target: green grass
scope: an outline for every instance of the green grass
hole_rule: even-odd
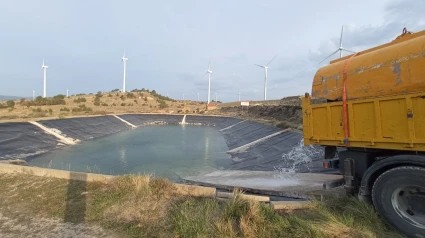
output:
[[[4,215],[18,217],[22,215],[59,218],[72,223],[86,223],[99,225],[124,237],[303,237],[402,237],[390,229],[377,215],[371,206],[354,198],[347,198],[331,200],[323,203],[316,202],[311,209],[276,213],[269,205],[252,202],[241,198],[239,191],[235,191],[235,195],[233,199],[223,201],[210,198],[188,197],[177,194],[173,184],[162,178],[153,179],[148,176],[121,176],[107,183],[87,183],[79,181],[71,181],[27,175],[8,175],[0,174],[0,210]]]

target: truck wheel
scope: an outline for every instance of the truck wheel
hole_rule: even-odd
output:
[[[385,172],[377,178],[373,186],[372,193],[372,197],[374,205],[380,215],[384,218],[396,229],[409,237],[417,237],[421,238],[425,237],[425,168],[410,166],[404,166],[391,169]]]

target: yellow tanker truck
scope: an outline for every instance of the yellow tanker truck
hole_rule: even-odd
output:
[[[395,228],[409,237],[425,237],[425,31],[412,33],[403,28],[403,33],[392,42],[332,61],[326,66],[318,70],[313,81],[311,97],[308,93],[302,98],[304,145],[321,145],[325,147],[325,167],[338,168],[344,176],[346,191],[372,202],[380,215],[388,221]]]

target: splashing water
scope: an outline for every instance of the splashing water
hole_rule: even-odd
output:
[[[279,172],[278,175],[279,178],[292,178],[297,171],[297,167],[304,164],[306,168],[310,171],[310,169],[307,164],[315,160],[324,158],[324,150],[315,146],[309,145],[311,146],[304,146],[304,141],[303,139],[288,152],[282,155],[282,164],[278,166],[274,169]]]

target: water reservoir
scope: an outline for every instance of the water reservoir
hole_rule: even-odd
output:
[[[180,125],[169,125],[167,126],[148,126],[122,132],[93,140],[83,142],[73,146],[63,147],[59,149],[33,158],[28,163],[33,166],[68,170],[80,172],[88,172],[117,175],[128,174],[151,174],[156,176],[165,177],[173,181],[177,181],[181,177],[209,172],[218,169],[224,169],[230,166],[231,160],[226,153],[228,149],[225,140],[218,130],[212,127]]]

